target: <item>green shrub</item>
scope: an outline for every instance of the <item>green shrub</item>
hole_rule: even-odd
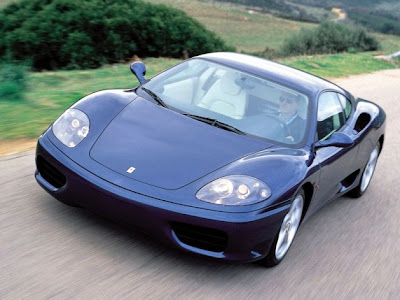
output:
[[[198,22],[188,16],[182,11],[162,5],[155,5],[138,0],[22,0],[6,7],[0,14],[0,56],[7,56],[14,60],[31,59],[34,69],[83,68],[94,68],[106,63],[112,63],[131,59],[134,55],[143,56],[158,56],[181,57],[183,52],[187,53],[191,56],[214,51],[230,50],[221,39]]]
[[[378,41],[363,28],[356,26],[330,22],[323,22],[321,25],[313,29],[303,29],[296,35],[285,40],[282,47],[282,51],[283,55],[297,55],[320,54],[328,54],[344,52],[348,51],[355,52],[371,51],[376,50],[380,47]]]
[[[8,100],[12,101],[13,100],[20,100],[24,97],[22,95],[27,85],[27,69],[25,66],[17,65],[12,63],[4,62],[0,62],[0,101]]]

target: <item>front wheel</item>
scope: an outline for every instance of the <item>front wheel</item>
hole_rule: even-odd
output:
[[[267,267],[271,267],[275,266],[280,263],[288,251],[293,241],[299,227],[301,220],[303,211],[305,195],[302,189],[298,191],[291,204],[290,208],[288,212],[285,216],[282,222],[280,229],[268,254],[265,258],[260,261],[261,264]]]
[[[367,189],[369,185],[375,170],[380,150],[380,144],[378,143],[372,151],[370,155],[367,163],[363,171],[360,181],[359,185],[357,186],[352,190],[348,193],[351,197],[357,198],[362,196],[365,192]]]

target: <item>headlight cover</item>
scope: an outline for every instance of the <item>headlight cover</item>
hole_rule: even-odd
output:
[[[89,119],[86,114],[79,110],[75,109],[68,109],[55,121],[52,127],[53,132],[57,139],[61,142],[66,146],[71,148],[76,146],[88,135],[89,131],[90,124]]]
[[[232,206],[247,205],[263,201],[271,196],[271,190],[265,183],[253,177],[241,175],[233,175],[229,176],[223,177],[209,183],[200,189],[196,194],[196,198],[203,201],[215,204]]]

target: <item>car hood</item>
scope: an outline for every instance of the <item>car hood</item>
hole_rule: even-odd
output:
[[[177,189],[186,185],[207,174],[249,154],[271,147],[273,145],[266,142],[224,130],[190,118],[141,98],[137,98],[117,115],[105,129],[94,144],[90,152],[91,158],[110,169],[131,179],[164,189]]]

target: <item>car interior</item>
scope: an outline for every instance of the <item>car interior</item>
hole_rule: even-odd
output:
[[[277,84],[237,70],[225,68],[211,63],[204,68],[204,63],[201,69],[188,68],[169,77],[163,84],[157,93],[166,103],[190,113],[216,119],[233,126],[247,133],[273,140],[284,141],[286,132],[282,128],[282,120],[279,120],[279,100],[283,93],[290,93],[299,100],[298,113],[301,118],[307,119],[308,99],[305,95]]]

